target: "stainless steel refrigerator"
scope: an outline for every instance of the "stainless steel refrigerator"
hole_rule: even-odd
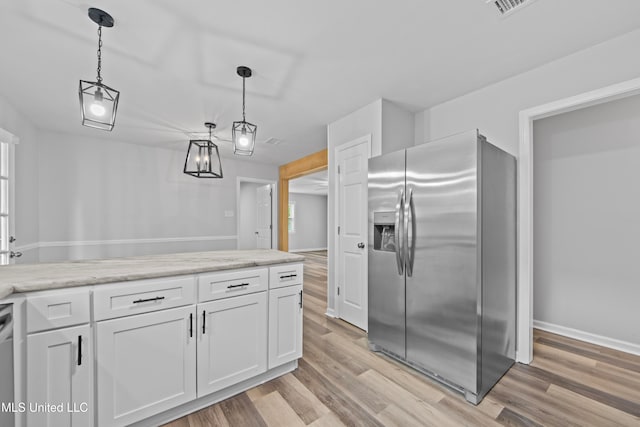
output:
[[[383,352],[462,392],[468,401],[477,404],[513,363],[515,358],[516,279],[516,165],[513,157],[490,143],[475,130],[370,159],[368,180],[369,202],[368,209],[369,303],[368,336],[370,350]]]

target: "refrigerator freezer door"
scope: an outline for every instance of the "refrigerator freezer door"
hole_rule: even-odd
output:
[[[368,339],[374,349],[384,349],[401,357],[405,358],[405,281],[404,274],[399,272],[398,265],[404,266],[402,230],[403,222],[402,202],[405,186],[405,150],[369,159],[368,186],[368,248],[369,260],[368,264],[369,296],[369,324]]]
[[[406,180],[407,194],[412,193],[414,211],[412,232],[416,232],[412,273],[406,280],[407,360],[448,381],[473,393],[477,392],[478,320],[478,297],[477,274],[478,269],[477,188],[477,164],[478,142],[477,130],[432,142],[407,150]]]

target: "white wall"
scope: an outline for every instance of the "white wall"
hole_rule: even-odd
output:
[[[295,203],[295,232],[288,234],[290,251],[318,250],[327,248],[327,195],[319,195],[295,193],[289,193],[289,201]]]
[[[415,139],[414,132],[416,128],[412,115],[386,100],[379,99],[336,121],[327,126],[329,194],[328,199],[328,279],[327,300],[328,313],[334,314],[335,306],[335,260],[337,224],[335,218],[336,204],[335,200],[336,196],[334,191],[336,170],[335,151],[337,147],[366,135],[371,135],[371,156],[374,157],[390,151],[395,151],[412,145]],[[396,135],[390,138],[386,135]]]
[[[47,132],[38,150],[39,180],[39,217],[40,261],[46,261],[202,250],[236,249],[236,217],[225,217],[224,211],[236,212],[236,176],[276,180],[278,174],[276,166],[224,158],[222,160],[224,179],[198,179],[182,173],[185,152],[181,151],[133,144],[98,135],[91,139],[64,134]]]
[[[640,190],[640,96],[625,99],[537,121],[534,125],[534,319],[552,324],[623,341],[640,346],[640,312],[636,305],[640,298],[638,250],[640,239]]]
[[[23,256],[15,261],[19,263],[38,261],[38,249],[30,249],[38,240],[38,213],[39,209],[38,196],[38,179],[39,171],[34,161],[37,157],[37,152],[39,144],[37,130],[29,120],[10,105],[0,97],[0,128],[14,135],[19,139],[19,143],[15,146],[14,214],[13,222],[16,240],[14,250],[23,251]]]
[[[417,114],[415,143],[417,144],[467,130],[478,128],[494,144],[515,155],[518,155],[518,114],[521,110],[623,81],[640,77],[640,55],[635,54],[640,43],[640,29],[625,35],[591,47],[537,68],[433,107]]]
[[[259,183],[241,182],[240,186],[239,203],[240,201],[238,212],[240,228],[238,231],[238,249],[256,249],[257,243],[255,232],[257,223],[257,196],[256,192],[257,188],[266,185]]]

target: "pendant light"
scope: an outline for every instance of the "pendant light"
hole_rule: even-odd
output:
[[[102,27],[113,27],[114,23],[114,19],[108,13],[96,8],[90,8],[88,11],[89,18],[98,25],[98,45],[97,56],[98,60],[97,71],[97,81],[95,82],[80,80],[79,89],[79,97],[81,109],[82,125],[99,129],[111,131],[114,127],[120,92],[107,86],[102,83],[101,69],[102,63]]]
[[[183,172],[198,178],[223,178],[221,163],[219,152],[217,145],[212,142],[212,130],[216,128],[216,124],[207,121],[204,125],[209,129],[209,140],[191,140],[188,149]]]
[[[252,76],[252,71],[249,67],[243,66],[239,66],[237,69],[237,74],[243,79],[242,100],[242,121],[237,121],[233,122],[232,133],[232,138],[234,145],[234,154],[241,155],[251,156],[254,150],[256,138],[257,126],[246,121],[245,116],[245,79]]]

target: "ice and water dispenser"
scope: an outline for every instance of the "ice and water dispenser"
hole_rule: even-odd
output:
[[[395,212],[391,211],[389,212],[374,212],[374,250],[392,252],[396,252],[395,239]]]

